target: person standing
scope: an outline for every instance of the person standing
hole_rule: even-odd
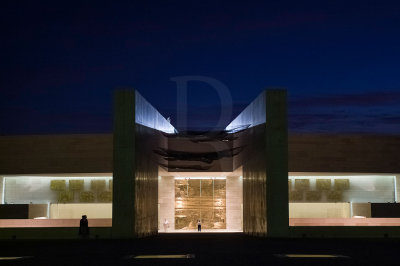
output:
[[[201,222],[199,219],[197,223],[198,227],[198,232],[201,232]]]
[[[169,223],[167,219],[165,219],[163,223],[164,230],[166,233],[169,227]]]
[[[82,219],[80,220],[79,235],[81,235],[83,237],[87,237],[89,234],[89,230],[87,217],[86,215],[82,215]]]

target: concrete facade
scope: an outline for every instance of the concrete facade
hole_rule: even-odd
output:
[[[114,112],[114,116],[113,167],[113,204],[112,213],[113,219],[112,236],[116,238],[131,238],[136,236],[135,219],[136,219],[135,210],[135,194],[136,190],[135,181],[136,166],[135,159],[135,133],[136,129],[135,120],[135,95],[134,91],[123,91],[115,93]]]
[[[227,188],[234,192],[227,194],[227,224],[233,228],[243,228],[244,232],[252,235],[277,237],[298,236],[302,234],[318,234],[307,228],[289,228],[288,179],[288,172],[297,172],[400,173],[400,162],[397,155],[400,148],[400,136],[348,135],[287,135],[287,113],[286,92],[279,90],[266,91],[243,111],[243,115],[233,121],[232,128],[250,121],[250,127],[233,135],[238,138],[232,142],[211,144],[187,142],[189,140],[169,139],[157,128],[157,124],[171,131],[168,125],[153,107],[143,100],[139,100],[135,91],[122,91],[115,94],[114,127],[114,134],[39,136],[0,136],[0,175],[8,175],[74,173],[113,173],[113,229],[95,229],[101,234],[116,238],[133,238],[156,234],[161,225],[161,219],[167,218],[172,228],[174,219],[173,206],[172,202],[174,194],[159,191],[161,185],[173,190],[173,177],[170,176],[159,184],[159,164],[170,165],[166,160],[155,155],[153,151],[158,148],[197,152],[212,152],[239,147],[245,147],[242,153],[236,156],[215,161],[209,171],[224,171],[231,172],[243,165],[243,179],[237,176],[227,182]],[[243,194],[243,208],[237,199],[240,189]],[[5,235],[9,236],[15,233],[15,229],[6,231]],[[243,225],[236,222],[243,212]],[[140,120],[137,115],[137,107],[140,106]],[[396,189],[396,201],[400,191]],[[158,193],[162,193],[159,203]],[[361,232],[368,229],[355,229]],[[395,182],[399,182],[398,175]],[[348,232],[344,228],[341,232]]]
[[[69,135],[43,135],[21,136],[0,136],[0,175],[62,173],[112,173],[113,155],[113,134],[71,134]],[[293,134],[288,136],[289,172],[335,172],[378,173],[400,173],[400,160],[398,160],[398,152],[400,148],[400,136],[342,134],[335,135],[323,134]],[[233,160],[233,168],[239,167]]]

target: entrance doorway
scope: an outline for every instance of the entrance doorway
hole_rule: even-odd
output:
[[[222,175],[230,173],[207,173],[206,176],[198,176],[202,173],[191,173],[187,172],[177,176],[159,176],[159,210],[158,214],[159,222],[159,232],[172,232],[176,233],[193,232],[197,231],[197,223],[200,219],[202,226],[202,232],[242,232],[243,211],[242,210],[242,177],[237,175]],[[168,226],[164,226],[167,221]]]
[[[181,177],[175,177],[175,230],[181,230],[196,229],[198,221],[201,221],[202,229],[226,229],[226,177],[183,178]]]

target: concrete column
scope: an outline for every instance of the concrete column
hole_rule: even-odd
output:
[[[158,218],[159,216],[159,229],[164,233],[164,229],[163,225],[164,219],[167,219],[169,223],[169,231],[175,230],[175,181],[173,176],[163,176],[159,179],[158,188],[158,193],[159,213]]]
[[[286,90],[267,90],[266,95],[266,189],[267,191],[266,195],[267,221],[267,236],[272,237],[284,237],[288,236],[289,230],[288,186],[288,134],[287,111],[287,95]]]
[[[135,237],[135,150],[135,91],[116,91],[114,95],[114,121],[113,144],[113,193],[112,224],[112,238],[131,238]]]
[[[242,231],[242,205],[243,195],[242,178],[238,176],[228,176],[226,180],[226,223],[228,231]]]
[[[3,187],[4,177],[0,176],[0,204],[4,204],[3,197]]]
[[[395,196],[395,202],[398,202],[396,203],[400,202],[400,174],[397,174],[395,177],[395,193],[396,191]]]

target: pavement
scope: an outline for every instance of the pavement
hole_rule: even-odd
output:
[[[160,234],[154,237],[132,240],[116,240],[94,239],[72,240],[6,240],[0,241],[0,265],[222,265],[378,265],[400,265],[400,239],[385,238],[381,239],[309,239],[305,238],[297,239],[274,239],[253,237],[238,233],[226,233],[222,234],[210,233],[191,233],[185,234],[180,233],[176,234]]]

